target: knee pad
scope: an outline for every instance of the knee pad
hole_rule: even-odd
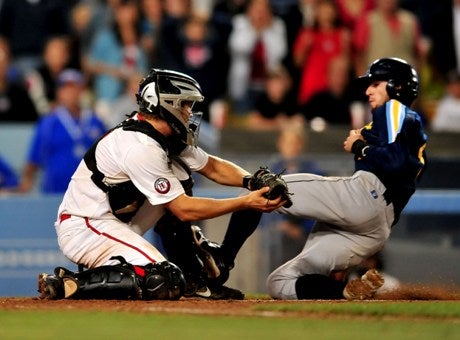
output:
[[[185,280],[181,270],[177,266],[172,263],[167,261],[149,264],[144,267],[145,272],[142,285],[143,299],[148,300],[177,300],[184,294],[185,286]]]

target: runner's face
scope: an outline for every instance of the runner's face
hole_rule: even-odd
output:
[[[386,81],[373,81],[368,87],[365,93],[368,97],[368,101],[372,110],[379,107],[385,104],[390,99],[387,92],[386,87],[388,82]]]

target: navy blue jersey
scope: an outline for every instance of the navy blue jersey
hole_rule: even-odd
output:
[[[397,100],[390,100],[385,105],[378,108],[373,112],[373,121],[362,129],[361,133],[369,147],[364,150],[365,156],[355,156],[355,171],[362,170],[372,172],[380,179],[387,189],[385,194],[386,200],[394,204],[395,218],[394,224],[398,220],[401,212],[414,192],[417,180],[426,164],[425,148],[427,139],[420,116]]]

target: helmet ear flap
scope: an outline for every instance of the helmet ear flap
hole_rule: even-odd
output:
[[[410,105],[410,104],[413,99],[414,98],[408,98],[410,97],[407,91],[402,84],[396,83],[394,80],[390,79],[387,84],[386,89],[388,94],[391,99],[395,99],[401,102],[406,105]]]
[[[396,85],[394,81],[395,80],[389,79],[386,86],[386,90],[390,98],[398,98],[400,94],[399,93]]]
[[[139,90],[136,94],[137,103],[138,103],[141,110],[149,113],[156,114],[160,114],[160,94],[157,73],[151,74],[141,82]]]

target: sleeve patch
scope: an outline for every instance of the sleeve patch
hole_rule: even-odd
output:
[[[392,143],[395,141],[398,134],[401,130],[405,116],[406,110],[406,106],[398,101],[394,100],[390,100],[390,101],[386,103],[386,115],[387,125],[388,139],[388,143]]]
[[[154,186],[156,191],[161,194],[165,194],[168,193],[171,187],[171,185],[168,179],[164,178],[160,178],[155,181]]]

